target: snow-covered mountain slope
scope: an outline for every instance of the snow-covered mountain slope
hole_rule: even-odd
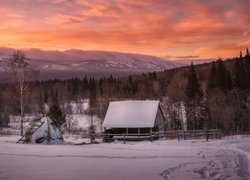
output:
[[[163,60],[157,57],[148,55],[135,54],[115,52],[97,51],[70,50],[64,51],[47,51],[36,49],[31,49],[29,50],[24,50],[25,54],[29,59],[30,64],[38,69],[40,73],[40,79],[59,78],[82,77],[86,75],[98,77],[111,74],[115,76],[120,76],[132,74],[147,73],[147,72],[160,71],[180,66],[180,64],[172,62],[173,61]],[[12,54],[14,50],[10,48],[0,48],[0,59],[2,59],[0,63],[0,72],[6,71],[7,67],[7,63],[4,59]]]

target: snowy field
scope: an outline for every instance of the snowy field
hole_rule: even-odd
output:
[[[237,137],[207,142],[203,140],[190,140],[177,142],[177,140],[159,140],[152,143],[147,141],[139,142],[128,142],[126,145],[121,142],[116,142],[108,144],[78,145],[49,145],[15,144],[19,136],[11,136],[9,137],[0,137],[0,180],[44,180],[48,179],[57,180],[80,180],[84,179],[89,180],[111,180],[143,180],[172,179],[176,180],[197,179],[217,179],[246,180],[250,179],[250,170],[249,166],[250,158],[250,137],[245,138]]]
[[[70,113],[66,113],[66,124],[68,128],[70,126],[71,130],[70,131],[76,134],[82,133],[83,132],[87,132],[89,127],[91,123],[91,116],[85,113],[88,109],[88,99],[83,99],[76,103],[75,102],[65,103],[63,107],[60,107],[66,111],[70,111]],[[17,135],[20,134],[20,128],[21,124],[20,123],[21,117],[19,116],[10,115],[9,118],[10,122],[8,123],[9,127],[8,128],[4,128],[0,131],[5,133],[14,135],[13,134]],[[24,129],[25,131],[32,119],[42,116],[41,114],[26,114],[24,118]],[[101,132],[102,130],[101,126],[102,122],[102,121],[97,115],[93,115],[93,124],[94,124],[96,128],[95,127],[96,132]],[[60,129],[66,134],[69,133],[69,129],[65,127]],[[48,105],[45,105],[45,110],[48,114],[49,109]]]

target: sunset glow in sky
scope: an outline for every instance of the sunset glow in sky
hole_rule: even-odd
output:
[[[238,55],[240,50],[244,50],[250,46],[250,0],[0,0],[0,47],[25,48],[35,48],[57,50],[75,49],[115,51],[148,54],[159,56],[164,56],[170,58],[178,57],[209,58],[226,57]]]

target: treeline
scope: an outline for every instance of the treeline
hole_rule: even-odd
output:
[[[185,99],[187,119],[187,125],[188,129],[220,129],[225,132],[238,133],[250,132],[250,109],[249,105],[250,101],[250,78],[250,57],[248,49],[246,51],[246,55],[243,57],[241,52],[239,57],[230,60],[224,61],[220,59],[208,65],[210,69],[207,77],[201,81],[199,79],[199,73],[196,73],[195,68],[192,64],[189,70],[187,77],[187,83],[185,91],[186,98]]]
[[[250,97],[249,93],[250,83],[250,58],[248,48],[243,56],[241,52],[239,57],[234,58],[223,61],[219,59],[215,62],[208,63],[186,67],[177,68],[160,72],[156,72],[119,78],[115,78],[111,76],[95,79],[86,77],[82,79],[76,78],[65,80],[31,81],[30,86],[29,100],[24,112],[29,113],[45,114],[44,104],[52,104],[56,100],[61,106],[71,102],[80,103],[81,100],[89,98],[91,103],[91,113],[98,114],[99,117],[104,118],[109,102],[113,100],[136,99],[160,99],[161,101],[169,122],[166,127],[169,129],[180,129],[184,128],[183,119],[180,115],[180,103],[185,106],[185,112],[187,120],[185,125],[189,129],[201,129],[212,128],[221,129],[226,132],[237,133],[250,131],[250,114],[249,109]],[[0,84],[0,108],[2,123],[8,114],[18,114],[20,110],[16,100],[12,97],[16,92],[14,84]],[[61,109],[66,113],[72,112],[67,109]]]
[[[67,108],[67,105],[72,102],[80,105],[84,99],[89,99],[90,103],[95,114],[98,114],[99,117],[104,118],[109,102],[113,100],[134,99],[155,99],[165,94],[166,90],[166,78],[158,78],[158,73],[152,73],[121,78],[115,78],[111,75],[108,77],[104,77],[99,79],[89,78],[86,75],[84,79],[75,78],[64,80],[59,80],[57,79],[45,81],[33,81],[29,83],[28,102],[25,106],[25,113],[40,114],[45,114],[46,110],[44,104],[51,105],[57,103],[61,106],[64,113],[72,113],[72,109]],[[15,83],[7,83],[3,84],[0,84],[1,96],[1,102],[0,106],[2,114],[2,123],[8,114],[16,115],[20,115],[20,101],[14,97],[18,92],[18,88]],[[91,113],[89,112],[83,112],[79,109],[79,113]]]
[[[239,57],[234,59],[231,63],[231,72],[230,70],[230,66],[228,67],[224,65],[223,61],[218,61],[217,64],[213,63],[211,69],[208,81],[207,94],[207,98],[210,114],[211,123],[213,123],[213,127],[219,128],[224,130],[228,132],[234,131],[235,133],[240,132],[250,132],[250,78],[250,60],[249,49],[246,50],[246,54],[243,58],[241,51]]]

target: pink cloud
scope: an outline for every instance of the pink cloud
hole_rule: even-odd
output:
[[[52,49],[63,49],[80,48],[123,51],[144,53],[157,55],[188,56],[190,51],[200,56],[217,56],[221,49],[223,55],[231,54],[232,48],[228,44],[235,44],[237,50],[243,46],[239,45],[244,41],[246,46],[249,45],[250,33],[250,1],[246,0],[220,0],[203,1],[197,0],[180,1],[172,0],[139,0],[135,1],[119,0],[111,0],[107,1],[99,0],[88,0],[84,1],[78,0],[36,0],[32,1],[28,0],[16,1],[2,0],[0,3],[0,10],[5,16],[0,17],[0,31],[4,37],[0,37],[0,45],[8,44],[13,47],[18,46]]]
[[[78,16],[67,15],[61,14],[57,14],[52,16],[47,18],[47,21],[50,23],[60,25],[67,25],[76,23],[80,23],[83,22],[83,18]]]

